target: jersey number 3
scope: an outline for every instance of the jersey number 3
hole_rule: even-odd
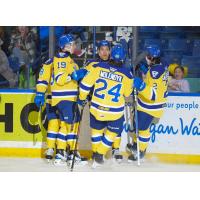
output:
[[[113,102],[117,102],[119,101],[121,86],[122,88],[122,84],[118,84],[112,87],[108,90],[107,94],[113,96],[112,100]],[[102,99],[106,98],[105,97],[105,94],[102,94],[101,91],[106,90],[108,86],[107,82],[105,81],[107,80],[102,79],[98,79],[96,83],[103,83],[103,86],[99,88],[98,88],[94,91],[94,95],[99,98]]]

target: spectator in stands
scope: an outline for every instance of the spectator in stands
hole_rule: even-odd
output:
[[[9,50],[13,56],[17,57],[19,59],[20,67],[20,83],[19,87],[27,88],[27,80],[28,74],[30,67],[32,67],[36,58],[36,35],[34,31],[28,27],[23,26],[19,26],[19,28],[18,26],[13,34],[12,34],[10,43]]]
[[[13,72],[9,66],[9,62],[7,57],[5,53],[1,48],[1,47],[3,43],[3,42],[0,37],[0,73],[7,81],[8,79],[9,85],[12,88],[16,86],[17,80],[18,79],[16,74],[14,73]]]
[[[168,87],[168,91],[173,92],[190,92],[190,89],[188,81],[184,79],[184,68],[181,66],[177,66],[174,70],[173,78],[170,81]]]

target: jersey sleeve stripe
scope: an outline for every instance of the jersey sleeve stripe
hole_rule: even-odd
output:
[[[101,110],[100,107],[106,108],[105,109],[105,111],[116,112],[120,112],[124,111],[124,107],[114,108],[104,107],[93,102],[91,102],[91,106],[92,106],[100,110]],[[102,111],[104,111],[103,108]]]
[[[81,82],[80,87],[82,89],[86,91],[88,91],[93,87],[91,86]]]
[[[78,91],[69,91],[65,92],[52,92],[52,96],[56,97],[57,96],[58,97],[63,96],[67,96],[78,95]]]
[[[143,102],[138,98],[138,104],[145,109],[151,109],[149,110],[154,109],[160,109],[164,107],[165,103],[164,104],[162,103],[163,104],[152,105],[148,104],[147,106],[147,104]]]
[[[59,79],[62,74],[63,74],[65,73],[62,73],[58,74],[55,78],[56,82],[58,82]]]
[[[48,82],[43,80],[43,81],[38,80],[37,83],[37,85],[43,85],[47,86],[48,84]]]

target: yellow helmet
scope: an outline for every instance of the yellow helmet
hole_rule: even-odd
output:
[[[169,65],[168,69],[171,75],[172,74],[174,77],[174,71],[176,67],[180,66],[180,65],[176,63],[173,63]],[[188,74],[188,67],[187,66],[183,66],[184,70],[184,76],[185,78]]]

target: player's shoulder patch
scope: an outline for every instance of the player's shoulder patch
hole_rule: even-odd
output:
[[[153,66],[150,68],[150,74],[153,79],[159,79],[166,70],[166,67],[162,64],[158,64]]]
[[[46,60],[44,64],[48,65],[52,63],[53,62],[53,58],[49,58],[47,61]]]

